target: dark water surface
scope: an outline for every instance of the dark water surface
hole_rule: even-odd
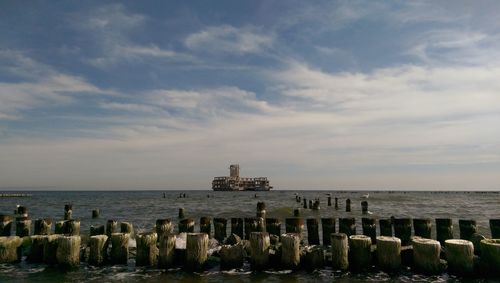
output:
[[[107,219],[131,222],[138,233],[153,229],[157,218],[171,218],[176,223],[178,208],[185,207],[186,216],[198,219],[202,216],[219,217],[255,217],[256,202],[262,201],[266,202],[267,217],[285,218],[291,216],[294,208],[301,207],[295,200],[295,193],[308,200],[317,198],[321,199],[321,209],[317,211],[303,210],[303,217],[356,217],[358,233],[361,233],[361,201],[365,200],[362,196],[368,193],[370,217],[378,218],[399,217],[426,218],[450,218],[454,220],[455,237],[459,236],[458,219],[477,219],[480,234],[490,237],[488,220],[492,218],[500,218],[500,192],[416,192],[284,191],[257,192],[257,199],[254,192],[182,191],[187,194],[187,198],[178,198],[181,191],[167,191],[164,199],[162,191],[103,191],[51,192],[35,191],[31,197],[23,198],[0,198],[0,213],[7,214],[12,213],[17,204],[27,206],[32,219],[49,217],[55,220],[63,219],[64,204],[69,203],[73,204],[73,217],[81,220],[82,235],[88,234],[90,225],[105,224]],[[407,270],[391,275],[377,271],[362,274],[338,273],[329,268],[311,273],[301,272],[273,271],[257,273],[250,272],[249,265],[238,271],[220,272],[216,266],[201,274],[192,274],[177,270],[164,271],[151,269],[135,268],[134,261],[130,260],[128,266],[112,266],[101,268],[92,268],[83,263],[79,270],[65,273],[46,266],[25,263],[0,265],[0,282],[131,282],[227,282],[363,282],[367,281],[382,282],[416,282],[431,281],[435,282],[464,281],[446,274],[436,276],[425,276],[414,274]],[[339,211],[327,206],[327,193],[339,199]],[[91,219],[91,211],[97,208],[101,209],[101,218]],[[349,197],[351,201],[352,212],[345,212],[345,201]],[[482,282],[494,282],[490,280],[478,280]]]

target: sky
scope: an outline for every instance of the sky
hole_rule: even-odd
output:
[[[500,190],[500,26],[498,1],[231,1],[8,1],[0,1],[0,188],[91,189],[210,189],[212,177],[229,175],[228,164],[239,163],[242,176],[268,176],[275,189],[313,189]]]

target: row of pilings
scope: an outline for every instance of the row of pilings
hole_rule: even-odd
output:
[[[454,239],[452,219],[434,219],[389,218],[385,219],[361,218],[362,235],[358,235],[356,218],[304,218],[298,215],[284,219],[284,226],[281,219],[266,217],[266,208],[264,202],[258,202],[256,217],[238,218],[221,218],[201,217],[198,222],[199,233],[195,233],[196,219],[184,217],[184,209],[179,210],[180,219],[176,224],[170,219],[157,219],[154,228],[148,232],[135,234],[132,223],[108,220],[105,225],[91,226],[88,239],[80,235],[80,220],[72,218],[72,206],[66,205],[64,211],[64,220],[53,222],[49,219],[36,219],[33,225],[25,207],[17,208],[16,217],[5,215],[0,216],[0,263],[14,263],[24,259],[29,262],[56,265],[62,269],[78,268],[84,262],[93,266],[113,264],[127,264],[132,257],[136,266],[167,268],[182,266],[187,270],[200,271],[206,269],[210,258],[217,258],[221,269],[241,268],[247,260],[253,270],[280,269],[304,269],[309,271],[330,266],[335,270],[366,271],[378,269],[390,272],[397,271],[406,266],[419,273],[438,274],[445,271],[462,276],[500,275],[500,219],[490,219],[492,240],[477,233],[476,221],[459,219],[460,239]],[[431,239],[431,232],[435,223],[436,239]],[[136,247],[131,250],[130,239],[135,239]],[[10,236],[13,229],[16,236]]]

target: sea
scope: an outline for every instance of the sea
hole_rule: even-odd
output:
[[[63,219],[65,204],[73,204],[73,218],[81,219],[81,235],[88,235],[90,226],[104,224],[110,219],[132,223],[136,233],[151,231],[154,227],[156,219],[169,218],[176,224],[179,208],[184,208],[186,216],[197,220],[196,232],[199,228],[198,221],[200,217],[255,217],[257,202],[265,202],[267,217],[283,219],[282,232],[284,232],[284,218],[292,216],[294,208],[301,208],[302,217],[356,217],[357,233],[361,233],[361,217],[386,218],[394,217],[429,218],[452,218],[454,222],[454,237],[459,238],[458,219],[472,219],[477,221],[479,233],[490,238],[489,219],[500,218],[500,192],[404,191],[350,191],[276,190],[265,192],[217,192],[205,190],[173,191],[38,191],[24,192],[32,195],[30,197],[8,198],[0,198],[0,214],[12,214],[18,205],[26,206],[31,219],[50,218],[55,221]],[[305,271],[271,270],[253,273],[247,263],[240,269],[221,271],[216,264],[201,273],[186,272],[180,268],[166,270],[136,267],[134,260],[130,258],[128,265],[114,266],[107,266],[100,268],[92,267],[83,262],[77,270],[63,272],[54,267],[38,264],[29,264],[24,261],[14,264],[0,264],[0,282],[429,282],[499,282],[494,279],[465,279],[444,273],[439,275],[429,276],[413,273],[409,268],[397,273],[389,274],[375,269],[364,273],[338,272],[329,267],[309,273]],[[296,202],[296,195],[308,201],[319,199],[321,208],[316,211],[302,208],[304,204]],[[361,201],[368,201],[369,207],[368,215],[361,213]],[[92,220],[92,212],[95,208],[100,210],[100,217]],[[351,199],[351,212],[345,212],[346,199]],[[334,198],[338,199],[339,209],[334,208]],[[332,206],[327,205],[328,196],[332,197]],[[231,229],[228,222],[228,235]],[[435,228],[432,235],[435,239]]]

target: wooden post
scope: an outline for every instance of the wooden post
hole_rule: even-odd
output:
[[[27,256],[27,261],[31,263],[39,263],[43,262],[43,254],[45,238],[48,236],[46,235],[31,235],[30,238],[31,247]]]
[[[439,242],[435,240],[417,237],[412,238],[413,254],[413,258],[414,266],[416,270],[426,274],[437,274],[443,271],[443,267],[441,263],[440,258],[441,247]]]
[[[68,220],[72,219],[72,205],[70,204],[66,204],[64,207],[64,218],[63,218],[64,220]]]
[[[43,261],[45,264],[52,265],[57,263],[56,252],[57,252],[58,240],[61,236],[62,235],[56,234],[54,235],[48,235],[45,239],[44,237],[43,250]]]
[[[368,214],[368,201],[362,201],[361,204],[362,210],[362,214]]]
[[[301,239],[302,240],[304,236],[303,237],[304,227],[304,219],[302,218],[295,217],[293,218],[286,218],[285,221],[285,232],[288,233],[297,233]]]
[[[185,217],[185,215],[184,208],[179,208],[178,214],[178,218],[180,219],[184,219]]]
[[[156,232],[149,232],[145,233],[139,233],[136,237],[137,248],[136,252],[136,266],[146,266],[153,267],[157,266],[158,260],[158,256],[159,252],[156,246],[157,240],[157,236]]]
[[[453,239],[454,238],[453,234],[453,230],[452,219],[438,218],[436,220],[435,218],[436,224],[436,239],[442,244],[440,245],[445,245],[445,241],[449,239]]]
[[[305,197],[303,200],[303,208],[305,209],[309,208],[307,206],[307,201]]]
[[[393,237],[392,228],[392,223],[391,219],[379,219],[380,233],[381,236]]]
[[[170,219],[157,219],[155,225],[155,230],[158,236],[158,240],[160,240],[162,235],[172,234],[173,232],[173,227],[172,223]]]
[[[348,254],[348,238],[346,234],[342,233],[332,233],[331,236],[331,244],[332,262],[332,266],[334,270],[345,270],[349,267]]]
[[[371,238],[372,244],[376,244],[376,239],[377,235],[376,230],[376,220],[372,218],[362,218],[362,225],[363,235],[369,236]]]
[[[319,200],[317,200],[313,202],[313,204],[312,209],[315,210],[320,210],[320,204]]]
[[[182,232],[189,233],[194,233],[195,221],[195,220],[190,218],[186,219],[181,219],[178,225],[179,233],[184,233]]]
[[[209,238],[207,234],[203,233],[188,233],[186,243],[186,269],[191,270],[198,271],[203,270],[208,257],[208,244]]]
[[[464,220],[460,219],[459,221],[460,239],[469,240],[470,240],[473,234],[477,233],[477,225],[475,220]]]
[[[12,224],[13,220],[11,216],[9,215],[0,215],[0,236],[11,236]]]
[[[63,228],[64,226],[64,222],[66,221],[62,220],[64,221],[59,221],[55,222],[55,225],[54,234],[63,234],[64,232]]]
[[[256,217],[261,217],[265,219],[266,217],[266,206],[264,202],[258,202],[257,205]]]
[[[110,257],[111,263],[116,264],[127,264],[128,260],[129,247],[128,246],[129,238],[129,234],[127,233],[112,233],[111,236],[111,246]]]
[[[323,218],[321,219],[322,227],[322,235],[323,245],[326,246],[330,245],[331,243],[331,234],[334,233],[335,233],[335,218]]]
[[[351,201],[350,199],[346,199],[346,212],[351,212]]]
[[[396,218],[393,220],[394,228],[394,233],[395,237],[400,238],[402,246],[406,246],[411,244],[411,235],[412,219],[410,218]]]
[[[300,262],[300,238],[298,234],[294,233],[286,233],[281,236],[282,249],[281,264],[282,268],[295,270],[298,269]]]
[[[449,273],[459,275],[471,275],[474,270],[474,247],[471,241],[463,240],[453,239],[445,240],[445,249],[448,266]]]
[[[309,200],[309,204],[308,208],[311,209],[313,208],[313,201],[311,200]]]
[[[93,210],[92,211],[92,219],[98,218],[100,214],[100,210],[99,209],[95,209]]]
[[[102,266],[104,263],[106,259],[106,243],[108,239],[109,238],[105,235],[96,235],[90,237],[89,245],[90,249],[89,254],[88,264],[94,266]]]
[[[159,262],[158,264],[160,268],[164,268],[167,269],[174,266],[175,262],[174,263],[175,255],[175,248],[176,238],[175,234],[171,234],[166,232],[164,232],[160,234],[159,243]]]
[[[211,233],[211,218],[209,217],[201,217],[200,220],[200,233],[206,233],[209,237],[210,239]]]
[[[339,232],[342,233],[346,234],[348,236],[355,235],[356,233],[356,229],[355,218],[339,218]]]
[[[101,235],[105,235],[105,227],[104,225],[100,225],[98,226],[90,226],[90,236]]]
[[[301,213],[300,212],[300,208],[296,208],[295,210],[294,208],[293,215],[295,217],[300,217]]]
[[[481,253],[480,242],[485,239],[486,239],[486,237],[478,233],[474,233],[470,238],[470,240],[473,244],[474,248],[474,253],[479,256],[481,255]]]
[[[35,220],[34,225],[34,235],[47,235],[51,234],[52,222],[52,220],[47,218],[45,219],[39,219]]]
[[[6,236],[4,237],[0,237],[0,263],[10,263],[17,262],[18,260],[17,249],[21,246],[23,241],[20,237],[16,236]]]
[[[319,237],[319,223],[318,219],[314,218],[309,218],[306,220],[308,235],[308,241],[309,245],[318,245],[320,244]]]
[[[17,212],[16,214],[21,217],[28,217],[28,211],[27,207],[23,206],[18,206],[17,208]]]
[[[481,252],[481,262],[485,267],[486,271],[491,275],[500,276],[500,268],[499,270],[500,262],[500,239],[485,239],[480,242]]]
[[[59,268],[66,269],[74,269],[79,267],[80,261],[80,249],[81,239],[79,235],[75,235],[73,236],[60,236],[57,240],[57,246],[56,257]]]
[[[335,209],[338,210],[339,208],[338,203],[338,199],[339,198],[335,197]]]
[[[222,245],[219,252],[221,261],[220,266],[221,269],[226,270],[236,268],[242,268],[244,261],[244,249],[242,244],[239,243],[234,245]]]
[[[327,205],[328,206],[332,206],[331,203],[331,196],[328,196]]]
[[[390,236],[378,236],[377,239],[377,262],[380,269],[390,272],[399,270],[401,267],[401,240],[398,238]]]
[[[17,217],[16,220],[16,236],[22,237],[31,235],[30,234],[31,228],[31,219],[28,217],[26,217],[22,216],[24,217]]]
[[[106,224],[106,234],[110,239],[112,238],[111,236],[112,234],[117,232],[118,222],[114,220],[108,220]]]
[[[64,221],[63,226],[63,234],[70,236],[75,236],[80,235],[80,220],[70,219],[72,220],[68,220]]]
[[[221,243],[223,242],[227,235],[226,233],[227,227],[227,219],[225,218],[214,218],[214,238]]]
[[[361,235],[353,235],[349,237],[349,265],[352,270],[357,271],[365,270],[371,267],[371,260],[372,262],[371,254],[371,250],[372,240],[369,236]]]
[[[135,234],[134,233],[134,231],[133,224],[128,222],[121,222],[120,225],[120,232],[123,233],[127,233],[131,235]]]
[[[269,232],[270,235],[274,235],[279,236],[281,235],[281,222],[279,219],[273,218],[267,218],[266,221],[266,231]]]
[[[320,246],[308,246],[305,248],[304,265],[306,270],[310,272],[311,272],[318,269],[323,269],[324,265],[324,252],[322,247]]]
[[[241,218],[231,218],[231,234],[234,234],[240,237],[241,238],[243,238],[243,219]]]
[[[431,239],[432,220],[430,219],[413,219],[414,235],[419,237]]]
[[[250,235],[250,242],[251,268],[254,270],[263,270],[267,268],[269,264],[269,256],[270,240],[268,232],[252,232]]]
[[[494,239],[500,239],[500,219],[490,219],[489,222],[491,233],[491,237]]]
[[[255,232],[264,232],[265,230],[265,222],[263,218],[261,217],[256,217],[254,218],[245,218],[245,233],[246,239],[250,239],[249,238],[250,233]]]

